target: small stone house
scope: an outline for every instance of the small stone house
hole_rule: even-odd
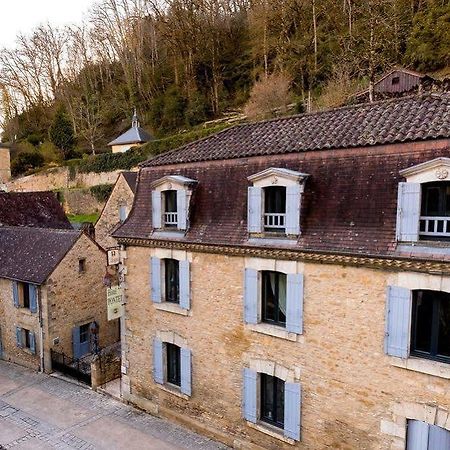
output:
[[[48,372],[52,371],[52,362],[51,351],[62,353],[71,358],[80,358],[90,353],[93,349],[92,323],[98,324],[98,346],[103,347],[119,341],[117,321],[108,322],[106,311],[106,295],[102,280],[105,264],[105,254],[102,248],[85,233],[76,230],[10,226],[0,226],[0,354],[3,359],[27,366],[34,369]]]
[[[111,193],[95,225],[95,231],[96,241],[105,249],[117,246],[117,241],[111,237],[111,233],[122,223],[125,221],[132,207],[134,199],[137,178],[138,172],[121,172],[118,177]]]
[[[407,97],[236,126],[152,159],[141,166],[134,206],[126,222],[112,234],[120,242],[125,278],[125,309],[122,350],[122,398],[154,413],[176,419],[235,448],[298,449],[450,449],[450,139],[450,94]]]

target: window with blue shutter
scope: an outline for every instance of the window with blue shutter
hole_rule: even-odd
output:
[[[429,424],[421,421],[415,420],[408,420],[407,425],[407,450],[428,450]]]
[[[76,326],[78,327],[73,327],[72,332],[72,337],[73,357],[74,359],[78,359],[82,355],[80,339],[80,327]]]
[[[177,228],[180,230],[187,230],[187,199],[188,191],[183,189],[177,191],[177,211],[178,215],[177,222]]]
[[[127,216],[127,207],[124,205],[120,205],[119,208],[119,219],[122,223],[126,220]]]
[[[404,358],[408,358],[409,342],[409,337],[411,318],[411,290],[396,286],[389,286],[387,290],[385,338],[385,352],[389,355]]]
[[[159,338],[155,337],[153,340],[153,371],[154,381],[159,384],[164,384],[164,378],[163,355],[163,343]]]
[[[287,309],[286,318],[286,327],[287,331],[299,334],[302,334],[303,330],[303,274],[287,274],[287,298],[286,311]]]
[[[246,420],[253,423],[256,423],[257,419],[257,372],[248,368],[244,368],[243,375],[243,415]]]
[[[36,313],[37,311],[38,297],[38,286],[31,284],[28,285],[29,292],[29,296],[30,302],[29,301],[30,306],[30,310],[32,313]]]
[[[291,235],[298,235],[300,232],[300,211],[301,191],[301,186],[297,184],[292,186],[288,186],[286,189],[286,234]]]
[[[158,229],[162,228],[162,217],[161,192],[159,191],[154,190],[153,192],[152,190],[152,224],[154,229]]]
[[[400,182],[398,188],[397,221],[397,227],[396,232],[397,240],[402,241],[417,242],[419,237],[419,222],[421,203],[421,185],[418,183],[410,183]]]
[[[191,359],[192,359],[190,350],[185,348],[181,348],[180,356],[181,358],[181,392],[191,397],[192,391],[192,363]]]
[[[246,323],[252,324],[256,324],[258,321],[258,272],[253,269],[245,269],[244,292],[244,319]]]
[[[439,450],[443,449],[448,450],[450,449],[450,432],[446,429],[434,425],[430,425],[429,432],[429,437],[428,450]]]
[[[19,298],[19,286],[17,281],[14,281],[12,282],[13,298],[14,307],[19,308],[20,303]]]
[[[190,265],[189,261],[185,260],[179,262],[179,277],[180,299],[180,305],[182,309],[189,310],[190,308]]]
[[[29,334],[29,348],[32,354],[35,354],[36,352],[36,346],[35,333],[30,331]]]
[[[300,440],[301,416],[301,385],[298,383],[290,383],[286,382],[285,385],[284,419],[284,432],[285,436],[298,441]]]
[[[151,257],[151,297],[153,302],[157,303],[161,303],[161,260],[155,257]]]
[[[22,348],[23,346],[23,337],[22,328],[20,327],[16,327],[16,343],[17,347]]]
[[[248,218],[247,216],[248,223],[248,231],[251,233],[260,233],[262,230],[262,188],[258,187],[248,187]]]

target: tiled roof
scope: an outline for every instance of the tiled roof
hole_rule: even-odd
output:
[[[145,143],[150,141],[154,139],[152,136],[143,129],[139,127],[133,127],[132,127],[124,133],[112,141],[108,143],[109,146],[130,144]]]
[[[124,171],[125,172],[121,172],[121,173],[129,186],[134,194],[136,190],[136,183],[138,172]]]
[[[141,167],[159,166],[171,164],[240,158],[263,155],[275,155],[316,150],[359,147],[450,137],[450,93],[398,98],[369,104],[363,104],[314,113],[306,114],[235,126],[203,139],[186,145],[178,149],[160,155],[143,163]]]
[[[43,228],[23,227],[16,227],[0,226],[0,277],[39,284],[45,283],[44,282],[75,243],[82,233],[81,231]]]
[[[53,192],[0,192],[0,225],[19,226],[33,226],[43,228],[52,228],[71,229],[72,227],[56,197]]]

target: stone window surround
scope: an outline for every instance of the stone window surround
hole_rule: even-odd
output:
[[[271,259],[246,257],[245,260],[245,269],[253,269],[259,272],[262,271],[275,271],[287,274],[291,274],[304,273],[304,264],[296,261],[291,261]],[[255,332],[294,342],[304,342],[304,336],[288,331],[282,327],[262,322],[255,324],[245,324],[245,329]],[[261,308],[261,290],[259,285],[258,290],[259,311]]]
[[[386,419],[382,419],[380,423],[380,430],[382,434],[389,436],[392,440],[390,448],[393,450],[406,449],[407,420],[417,420],[425,422],[429,424],[438,426],[450,431],[450,414],[449,410],[441,407],[428,404],[415,403],[409,402],[398,402],[393,405],[391,420]]]
[[[261,359],[250,359],[247,366],[259,374],[263,373],[267,375],[276,377],[286,382],[298,382],[300,377],[300,372],[298,368],[293,370],[273,361]],[[258,420],[256,424],[246,421],[246,423],[249,427],[268,435],[274,438],[289,444],[294,445],[297,443],[292,439],[285,436],[284,437],[283,430],[262,421]],[[257,410],[259,415],[260,409],[260,397],[258,394],[257,401]],[[258,385],[257,392],[260,392],[259,385],[259,376],[258,378]]]
[[[173,344],[181,348],[189,348],[187,345],[187,340],[178,334],[172,331],[165,331],[157,330],[156,335],[162,342],[164,344],[168,343]],[[163,391],[167,392],[180,398],[187,400],[190,398],[188,395],[182,393],[179,387],[169,384],[165,380],[165,384],[156,384],[157,387]],[[166,370],[166,353],[164,350],[163,355],[163,359],[164,375]]]
[[[155,248],[150,250],[151,257],[155,257],[161,259],[174,259],[180,261],[188,261],[192,264],[192,253],[186,251],[171,249]],[[189,310],[182,309],[179,304],[176,304],[162,301],[161,303],[153,303],[154,308],[159,311],[163,311],[180,315],[185,316],[192,316],[192,308]],[[163,271],[161,271],[161,278],[163,278]],[[162,282],[162,287],[164,284]]]
[[[393,285],[413,290],[432,290],[450,293],[450,276],[435,275],[411,272],[401,272],[388,276],[388,285]],[[446,379],[450,379],[450,364],[426,359],[415,356],[410,356],[405,359],[393,356],[388,356],[389,362],[392,366]],[[408,340],[410,342],[410,336]]]

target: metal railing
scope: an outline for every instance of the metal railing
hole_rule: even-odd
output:
[[[286,214],[282,213],[265,213],[264,216],[264,228],[283,229],[285,228],[286,216]]]
[[[169,226],[176,226],[178,223],[178,213],[176,212],[166,212],[168,213],[164,213],[164,225]]]
[[[446,237],[450,237],[450,216],[420,216],[419,223],[419,234],[422,236]]]

